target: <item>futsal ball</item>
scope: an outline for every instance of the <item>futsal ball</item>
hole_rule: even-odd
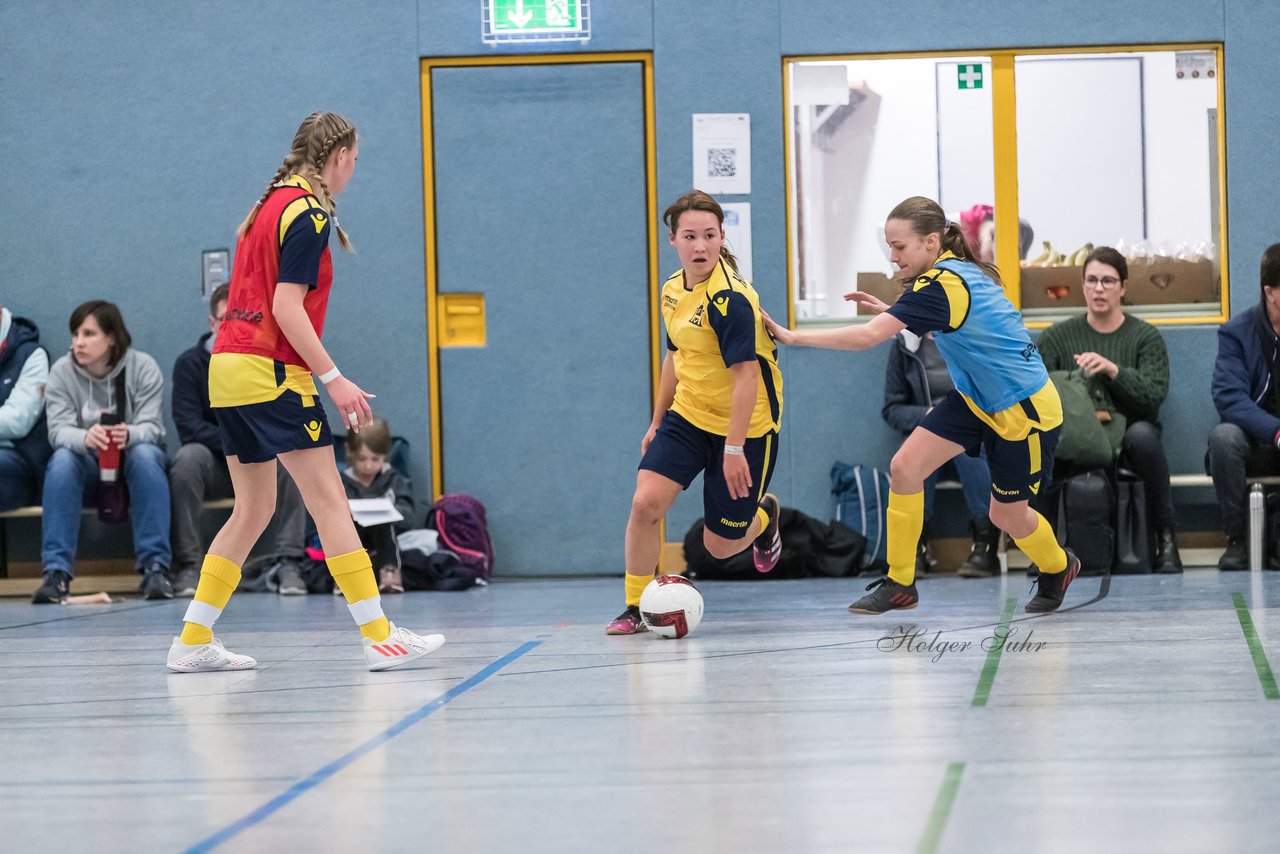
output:
[[[642,619],[651,632],[664,638],[681,638],[692,632],[699,625],[703,612],[703,600],[701,595],[689,580],[677,575],[657,576],[642,592],[639,607]]]

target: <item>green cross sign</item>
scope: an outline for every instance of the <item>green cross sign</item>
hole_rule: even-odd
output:
[[[957,71],[958,89],[979,89],[983,88],[983,66],[979,64],[968,65],[962,64],[957,64]]]
[[[494,34],[577,33],[583,30],[582,0],[487,0],[489,7],[489,23]]]

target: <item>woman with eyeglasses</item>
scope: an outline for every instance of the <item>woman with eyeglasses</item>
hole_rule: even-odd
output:
[[[1087,313],[1050,326],[1040,338],[1039,348],[1049,371],[1080,369],[1090,380],[1092,395],[1105,409],[1125,416],[1126,426],[1120,453],[1120,464],[1136,473],[1143,481],[1150,527],[1155,532],[1156,544],[1152,569],[1162,573],[1181,573],[1182,564],[1175,539],[1174,515],[1168,462],[1162,444],[1158,414],[1170,386],[1167,350],[1161,334],[1153,325],[1125,313],[1123,306],[1128,276],[1127,261],[1116,249],[1104,246],[1094,249],[1085,260],[1082,285]]]

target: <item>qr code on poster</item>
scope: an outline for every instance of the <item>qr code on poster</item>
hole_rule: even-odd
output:
[[[708,156],[707,173],[709,177],[736,177],[737,168],[737,148],[708,148]]]

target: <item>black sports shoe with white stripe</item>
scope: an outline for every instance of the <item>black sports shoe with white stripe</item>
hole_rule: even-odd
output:
[[[892,610],[908,610],[917,607],[919,598],[915,583],[904,586],[886,576],[870,583],[866,588],[870,593],[850,605],[848,609],[851,613],[868,614],[880,614]]]

